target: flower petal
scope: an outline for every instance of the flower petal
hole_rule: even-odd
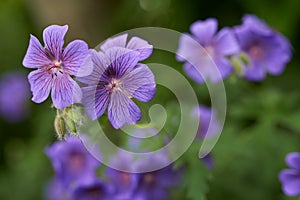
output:
[[[201,45],[208,45],[211,41],[213,37],[217,30],[218,23],[216,19],[212,18],[210,18],[204,21],[197,21],[192,24],[190,28],[191,33],[196,36],[197,40],[199,41]]]
[[[79,77],[76,79],[82,83],[89,85],[95,85],[99,84],[101,77],[105,76],[105,73],[104,73],[107,67],[105,55],[101,52],[98,52],[92,49],[91,48],[90,53],[93,71],[87,76]],[[89,62],[88,64],[90,64]]]
[[[80,102],[82,98],[82,94],[81,90],[79,86],[68,74],[64,73],[65,74],[58,74],[58,75],[53,81],[53,86],[51,95],[54,106],[59,109],[63,109],[71,104]]]
[[[154,75],[147,65],[143,64],[139,64],[138,67],[135,68],[130,72],[124,75],[120,80],[120,82],[122,86],[122,88],[132,96],[137,99],[143,102],[147,102],[151,100],[154,96],[156,92],[156,85]]]
[[[124,34],[111,38],[107,39],[100,47],[101,50],[104,51],[104,52],[113,47],[121,47],[125,48],[126,47],[127,35],[129,34]]]
[[[122,77],[125,74],[133,69],[137,64],[139,60],[139,56],[140,54],[139,52],[124,48],[118,47],[115,47],[108,49],[105,54],[106,54],[108,63],[109,72],[108,72],[110,76],[113,76],[118,79]]]
[[[50,65],[51,61],[45,50],[40,43],[36,37],[32,35],[30,35],[30,39],[28,48],[22,63],[25,67],[30,68],[39,68]]]
[[[44,30],[43,34],[43,38],[45,45],[45,46],[53,58],[51,59],[59,60],[61,59],[62,49],[64,42],[64,37],[68,29],[68,25],[63,26],[55,25],[51,25]]]
[[[119,90],[114,90],[111,95],[111,99],[109,104],[108,107],[108,116],[109,120],[114,128],[118,129],[125,125],[129,125],[134,124],[141,119],[141,111],[133,101],[121,91]]]
[[[84,87],[82,88],[83,96],[82,102],[86,109],[87,116],[92,120],[95,120],[102,116],[105,111],[106,108],[110,97],[107,93],[105,86],[100,86],[102,87],[96,86],[87,86],[89,87]]]
[[[296,152],[291,152],[293,153],[289,153],[286,158],[286,163],[287,163],[289,167],[299,170],[300,170],[300,153]]]
[[[74,75],[78,77],[85,76],[89,75],[92,72],[93,68],[91,59],[89,56],[89,51],[88,46],[84,41],[80,40],[75,40],[68,44],[66,48],[64,49],[62,57],[62,61],[64,68],[64,70],[71,74],[72,75]]]
[[[282,183],[282,188],[285,194],[289,196],[293,196],[298,195],[300,194],[300,189],[299,184],[300,186],[300,180],[299,175],[300,175],[297,170],[293,170],[287,169],[286,170],[282,170],[280,174],[279,173],[279,178]]]
[[[190,63],[186,62],[183,67],[184,72],[193,80],[197,82],[198,83],[203,83],[204,81],[203,77],[201,75],[197,69],[192,65]]]
[[[244,67],[244,77],[249,80],[254,81],[260,81],[264,79],[266,75],[266,71],[259,63],[253,62],[253,63],[249,65]]]
[[[153,46],[148,43],[147,41],[142,39],[138,37],[132,37],[128,43],[127,46],[127,48],[140,52],[139,59],[141,61],[146,59],[151,55],[153,50]]]
[[[227,55],[232,55],[238,53],[240,49],[236,38],[235,37],[231,29],[225,28],[218,33],[216,39],[216,43],[214,47],[214,51],[215,51],[222,55],[229,56]]]
[[[52,75],[45,70],[41,69],[40,69],[30,72],[28,76],[28,77],[33,95],[32,101],[33,101],[36,103],[40,103],[46,100],[49,95],[52,85]]]

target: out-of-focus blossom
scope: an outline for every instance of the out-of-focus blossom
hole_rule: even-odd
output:
[[[37,70],[31,72],[28,77],[33,95],[32,100],[37,103],[41,103],[47,99],[51,90],[51,95],[54,106],[59,109],[63,109],[72,104],[81,101],[82,93],[79,85],[71,78],[71,74],[77,77],[86,76],[91,73],[92,69],[91,61],[89,58],[89,51],[88,46],[83,40],[76,40],[72,42],[63,49],[64,41],[64,37],[68,29],[67,25],[63,26],[51,25],[44,30],[43,35],[45,46],[43,47],[35,36],[31,35],[28,49],[24,58],[23,63],[24,66],[32,69],[37,68]]]
[[[79,183],[74,190],[73,192],[72,190],[71,200],[115,200],[112,195],[113,193],[113,189],[108,183],[104,183],[104,182],[98,179],[88,183]]]
[[[56,179],[53,179],[47,184],[45,194],[45,198],[48,200],[71,200],[70,197],[71,199],[69,188],[67,188],[60,182]]]
[[[82,102],[86,108],[87,115],[90,119],[95,120],[103,115],[103,114],[108,106],[108,118],[114,128],[118,129],[123,126],[126,125],[134,124],[141,119],[141,112],[137,105],[130,99],[133,98],[143,102],[149,102],[154,96],[156,92],[156,85],[153,74],[147,65],[138,63],[141,59],[141,55],[140,51],[132,50],[127,48],[117,47],[110,47],[104,52],[98,52],[94,50],[91,52],[94,65],[94,70],[91,75],[78,78],[79,81],[88,86],[82,87],[83,94],[83,98]]]
[[[292,152],[294,153],[289,153],[286,157],[286,162],[290,168],[291,169],[285,169],[280,172],[279,177],[280,180],[282,184],[282,189],[285,194],[289,196],[293,196],[300,195],[300,153],[296,152]]]
[[[18,122],[24,120],[27,116],[29,112],[29,105],[28,105],[30,97],[30,92],[29,85],[27,81],[26,76],[21,73],[17,72],[8,73],[3,75],[0,80],[0,113],[4,120],[11,122]]]
[[[100,166],[100,162],[90,155],[88,151],[87,151],[79,138],[73,136],[69,136],[66,141],[57,141],[51,146],[46,149],[46,153],[51,160],[56,174],[57,180],[61,182],[65,186],[69,186],[70,184],[74,184],[80,182],[82,183],[86,181],[94,180],[96,168]]]
[[[211,18],[204,21],[196,21],[190,26],[190,30],[193,35],[185,34],[182,35],[179,41],[179,47],[177,51],[177,60],[186,62],[183,67],[187,75],[197,82],[201,83],[208,79],[214,82],[220,81],[231,73],[233,68],[228,58],[230,56],[239,53],[239,47],[235,37],[232,30],[228,28],[224,28],[217,33],[217,28],[218,24],[216,19]]]
[[[234,28],[242,52],[246,54],[248,58],[248,64],[247,62],[243,64],[244,76],[246,79],[254,81],[259,81],[263,80],[268,72],[272,75],[278,75],[282,73],[286,65],[291,58],[291,46],[287,38],[268,26],[268,25],[254,15],[246,15],[243,19],[243,24]]]

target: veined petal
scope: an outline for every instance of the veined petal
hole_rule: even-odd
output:
[[[190,28],[191,33],[196,36],[197,40],[199,41],[201,45],[206,45],[210,43],[213,37],[217,30],[218,23],[216,19],[212,18],[210,18],[204,21],[197,21],[192,24]]]
[[[88,86],[82,88],[83,96],[82,102],[86,109],[87,116],[92,120],[95,120],[102,116],[105,111],[106,107],[107,107],[110,96],[107,92],[105,86]]]
[[[137,64],[139,60],[139,57],[140,53],[136,51],[124,48],[118,47],[112,47],[106,51],[106,53],[109,71],[108,73],[118,79],[128,72],[132,70]]]
[[[90,53],[93,70],[88,76],[78,77],[76,79],[82,83],[89,85],[97,85],[99,82],[101,78],[105,79],[105,73],[104,73],[107,67],[107,64],[105,56],[102,52],[98,52],[92,49],[91,48]]]
[[[124,34],[111,38],[108,39],[101,45],[100,49],[105,52],[106,51],[110,48],[115,47],[121,47],[125,48],[126,47],[127,35],[129,34]]]
[[[64,42],[64,37],[68,29],[68,25],[62,26],[56,25],[52,25],[48,27],[43,31],[43,38],[45,45],[45,47],[54,58],[53,59],[59,60],[61,59],[62,49]]]
[[[59,109],[63,109],[71,104],[80,102],[82,98],[82,94],[81,90],[79,86],[68,74],[64,73],[65,74],[60,74],[53,80],[53,84],[52,91],[51,95],[54,106]]]
[[[43,69],[38,69],[29,73],[28,77],[33,95],[32,101],[37,102],[35,103],[40,103],[46,100],[49,95],[52,85],[52,75],[45,70]]]
[[[138,67],[135,68],[130,72],[124,75],[120,80],[121,87],[132,96],[137,99],[143,102],[147,102],[151,100],[154,96],[156,92],[156,85],[154,75],[147,65],[143,64],[139,64]]]
[[[228,56],[226,55],[231,55],[235,54],[239,52],[240,48],[238,44],[237,40],[234,35],[232,30],[228,29],[229,28],[224,28],[218,33],[214,47],[214,51],[222,55]]]
[[[134,102],[120,90],[114,90],[111,95],[111,99],[109,104],[108,107],[108,117],[111,123],[114,128],[118,129],[125,125],[129,125],[134,124],[141,119],[141,112],[140,110]]]
[[[36,37],[32,35],[30,35],[30,39],[29,44],[27,51],[23,60],[23,65],[28,68],[39,68],[50,65],[51,61],[45,50],[40,43]]]
[[[68,44],[66,48],[64,50],[62,56],[62,61],[64,69],[67,72],[78,77],[86,76],[90,74],[92,72],[93,68],[91,59],[89,56],[89,51],[88,46],[84,41],[80,40],[75,40]]]
[[[146,59],[151,55],[153,50],[153,46],[151,45],[146,41],[138,37],[132,37],[127,45],[127,48],[140,52],[139,59],[141,61]]]

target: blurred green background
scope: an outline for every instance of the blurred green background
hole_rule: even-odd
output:
[[[133,28],[148,26],[155,26],[168,28],[183,32],[188,32],[190,24],[197,20],[212,17],[217,18],[221,27],[239,25],[243,15],[249,13],[254,14],[263,19],[270,25],[289,38],[293,47],[293,58],[282,75],[277,77],[268,76],[262,83],[252,83],[242,80],[230,78],[225,81],[228,103],[228,110],[224,130],[219,141],[213,151],[213,156],[215,160],[215,168],[210,172],[194,169],[194,180],[190,180],[187,199],[202,199],[204,192],[207,199],[216,200],[220,199],[241,200],[263,200],[270,199],[274,200],[293,199],[285,196],[281,191],[278,179],[278,172],[285,167],[284,158],[287,152],[300,151],[300,94],[299,90],[300,76],[300,57],[299,53],[300,45],[299,35],[300,31],[300,0],[253,0],[249,1],[237,0],[211,1],[193,0],[81,0],[0,0],[0,74],[12,71],[22,71],[27,74],[31,71],[22,67],[22,60],[27,48],[30,33],[41,39],[42,31],[45,27],[51,24],[69,24],[69,30],[66,37],[66,42],[79,38],[84,40],[93,48],[105,39],[120,32]],[[8,123],[0,117],[0,199],[11,200],[27,200],[43,199],[45,183],[54,175],[51,164],[44,153],[44,149],[56,139],[53,126],[55,111],[50,108],[50,100],[40,105],[30,103],[31,112],[25,121],[17,123]],[[174,58],[162,58],[177,69],[181,69],[182,63],[177,63]],[[201,175],[205,176],[205,183],[197,180]],[[174,195],[173,199],[184,199],[184,197]],[[204,92],[203,101],[207,101],[208,97]]]

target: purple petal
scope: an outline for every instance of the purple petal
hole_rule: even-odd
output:
[[[134,124],[141,119],[141,111],[133,101],[121,91],[119,90],[114,90],[111,95],[111,99],[108,108],[108,117],[110,121],[114,128],[118,129],[125,125],[130,125]]]
[[[151,100],[154,96],[156,92],[156,85],[154,76],[152,72],[148,67],[148,66],[144,64],[140,64],[130,72],[126,74],[120,79],[122,86],[123,89],[127,91],[130,95],[139,100],[143,102],[147,102]]]
[[[294,152],[293,153],[289,153],[286,158],[286,163],[287,163],[289,167],[299,170],[300,170],[300,153]]]
[[[111,72],[117,79],[122,77],[125,74],[133,69],[137,64],[139,60],[139,57],[140,53],[136,51],[131,50],[124,48],[118,47],[114,47],[109,49],[108,49],[105,54],[107,55],[108,60],[108,64]]]
[[[250,15],[248,14],[243,17],[243,26],[248,27],[257,33],[264,35],[271,35],[273,31],[266,23],[254,15]]]
[[[101,46],[100,49],[105,52],[106,51],[111,48],[114,47],[121,47],[125,48],[126,47],[127,35],[128,34],[122,34],[124,35],[120,35],[112,38],[107,39]]]
[[[37,102],[35,103],[40,103],[46,100],[49,95],[53,83],[52,79],[52,75],[47,71],[42,69],[38,69],[29,73],[28,77],[33,95],[32,101]]]
[[[214,60],[220,74],[213,73],[213,76],[211,78],[213,82],[217,82],[225,78],[233,72],[233,68],[232,65],[229,60],[225,57],[220,57],[222,58],[215,58]]]
[[[107,93],[105,86],[87,86],[89,87],[84,87],[82,88],[83,96],[82,102],[86,109],[87,116],[92,120],[95,120],[102,116],[105,111],[106,108],[110,97]]]
[[[132,37],[127,45],[127,48],[134,50],[136,50],[140,53],[139,58],[140,61],[147,59],[152,53],[153,49],[153,46],[148,43],[147,41],[137,37]]]
[[[61,60],[62,49],[64,42],[64,37],[68,29],[68,25],[63,26],[55,25],[51,25],[44,30],[43,34],[43,38],[45,45],[45,46],[53,58],[54,59],[58,61],[59,60]]]
[[[213,37],[217,30],[218,23],[216,19],[210,18],[204,21],[197,21],[192,24],[190,28],[191,33],[196,36],[197,40],[199,41],[201,45],[208,45],[211,41]]]
[[[253,64],[244,67],[244,77],[249,80],[254,81],[260,81],[264,79],[266,75],[266,70],[258,64],[257,63],[253,63]]]
[[[77,80],[81,82],[82,83],[89,85],[96,85],[98,84],[100,79],[104,74],[105,71],[107,67],[105,55],[101,52],[98,52],[92,49],[90,51],[91,61],[93,65],[93,71],[87,76],[81,77],[77,77]]]
[[[81,40],[75,40],[68,44],[66,48],[64,49],[62,57],[62,61],[64,68],[64,70],[68,72],[69,74],[74,75],[78,77],[86,76],[90,74],[91,73],[93,68],[91,59],[88,57],[89,53],[88,45],[83,41]]]
[[[82,93],[80,88],[78,84],[68,75],[64,73],[65,74],[58,74],[58,75],[53,81],[53,86],[51,95],[54,106],[59,109],[63,109],[71,104],[80,102],[82,98]]]
[[[199,56],[201,56],[204,54],[206,54],[205,49],[192,37],[188,34],[182,34],[179,40],[179,46],[177,52],[176,57],[178,61],[184,61],[195,62],[198,60]]]
[[[25,56],[23,60],[23,65],[28,68],[39,68],[50,65],[51,61],[45,50],[40,43],[36,37],[32,35],[30,35],[29,47],[28,48]]]
[[[233,30],[227,29],[229,28],[224,28],[218,33],[216,39],[216,43],[214,46],[214,50],[220,54],[223,55],[232,55],[238,53],[240,49],[237,41],[232,31]]]
[[[299,188],[300,183],[299,172],[296,170],[282,170],[280,174],[279,173],[279,178],[282,183],[282,188],[285,194],[289,196],[293,196],[298,195],[300,194],[300,186]]]
[[[187,62],[186,62],[183,67],[184,72],[192,79],[198,83],[203,83],[204,81],[204,80],[201,75],[196,69],[194,66]]]

